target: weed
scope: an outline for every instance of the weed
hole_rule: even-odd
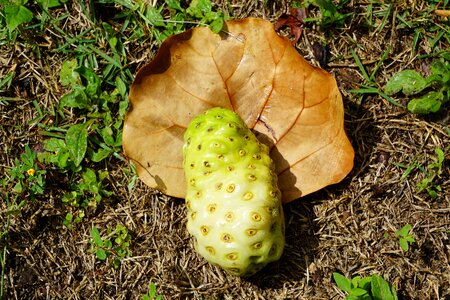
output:
[[[10,176],[8,181],[14,184],[12,191],[23,199],[27,198],[35,201],[36,195],[44,194],[45,184],[45,178],[46,170],[40,168],[38,164],[36,151],[31,150],[28,145],[25,148],[25,152],[20,155],[20,160],[16,158],[13,166],[9,169],[8,173]]]
[[[298,7],[307,8],[311,5],[317,6],[320,10],[321,16],[320,18],[304,18],[303,21],[306,22],[315,22],[323,29],[334,27],[342,27],[345,21],[351,14],[343,14],[339,12],[348,1],[349,0],[340,0],[336,6],[331,0],[308,0],[301,3],[295,0],[291,7]]]
[[[437,180],[441,174],[445,160],[445,153],[441,148],[436,148],[435,151],[436,156],[432,158],[434,162],[429,164],[425,169],[422,165],[415,161],[408,165],[400,164],[396,164],[396,166],[406,169],[402,175],[401,180],[405,180],[414,170],[418,170],[422,172],[425,176],[417,186],[418,192],[426,191],[430,197],[435,198],[439,195],[437,194],[442,191],[442,187],[437,183]],[[449,152],[450,147],[448,147],[444,150]]]
[[[217,33],[221,31],[223,27],[225,18],[224,14],[221,12],[216,12],[212,10],[212,5],[210,0],[193,0],[186,9],[182,8],[179,1],[169,0],[165,2],[171,11],[171,16],[169,20],[163,18],[161,12],[164,6],[157,8],[150,6],[147,7],[147,13],[144,19],[153,26],[152,32],[158,42],[160,43],[170,36],[181,32],[186,29],[186,24],[197,24],[210,27],[212,31]]]
[[[410,233],[412,226],[409,224],[405,224],[399,231],[398,229],[395,233],[395,236],[399,238],[399,242],[401,249],[405,252],[407,252],[409,249],[409,245],[416,242],[411,233]]]
[[[149,292],[146,294],[145,295],[141,295],[141,300],[162,300],[162,295],[157,295],[156,286],[153,282],[150,282],[149,287]]]
[[[420,94],[423,91],[427,91],[420,96],[421,97],[411,99],[408,104],[407,107],[410,112],[417,114],[426,114],[438,112],[443,104],[449,101],[450,87],[450,65],[448,60],[443,58],[435,61],[431,64],[431,75],[425,78],[415,70],[404,70],[397,73],[388,81],[385,87],[386,94],[391,95],[401,92],[407,96]]]
[[[112,261],[111,265],[116,269],[120,267],[121,260],[131,255],[131,251],[129,249],[131,241],[131,236],[128,232],[128,229],[124,226],[120,224],[116,224],[116,229],[111,232],[108,228],[108,233],[107,237],[102,238],[100,234],[98,229],[94,226],[91,230],[91,238],[90,242],[91,246],[91,252],[94,253],[99,260],[103,261],[107,260],[108,257],[112,256]]]
[[[384,278],[378,275],[374,275],[363,278],[359,276],[356,276],[351,279],[347,278],[341,274],[335,272],[333,274],[333,278],[337,285],[342,291],[347,293],[346,300],[372,300],[370,299],[396,300],[398,299],[397,294],[395,288],[388,283]]]

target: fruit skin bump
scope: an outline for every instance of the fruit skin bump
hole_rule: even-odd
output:
[[[196,251],[211,263],[221,267],[233,275],[242,276],[249,276],[257,272],[268,263],[278,260],[282,254],[285,242],[284,233],[284,218],[281,201],[281,194],[277,186],[277,177],[274,171],[274,164],[269,155],[268,147],[260,142],[236,113],[224,108],[212,108],[192,120],[184,135],[183,161],[187,184],[186,203],[188,216],[187,230],[193,236]]]

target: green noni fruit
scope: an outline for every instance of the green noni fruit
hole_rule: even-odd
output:
[[[186,204],[188,212],[187,229],[194,238],[195,247],[198,253],[211,263],[218,265],[233,275],[244,276],[252,275],[268,263],[279,259],[284,249],[284,217],[281,202],[281,194],[277,186],[277,177],[274,171],[274,164],[269,155],[268,147],[260,143],[238,115],[228,109],[213,108],[198,116],[191,121],[184,135],[184,167],[187,183]]]

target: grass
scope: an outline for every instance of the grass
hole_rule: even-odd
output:
[[[394,284],[400,297],[408,299],[444,298],[449,296],[448,240],[450,199],[448,161],[450,139],[448,101],[441,101],[439,108],[420,116],[409,111],[410,95],[385,92],[389,79],[405,70],[412,70],[428,82],[419,96],[437,92],[448,98],[448,72],[450,34],[448,21],[434,14],[435,9],[448,8],[448,1],[424,1],[408,5],[378,1],[308,1],[294,4],[308,7],[302,35],[296,47],[312,63],[318,65],[311,53],[313,41],[328,46],[332,53],[326,69],[334,74],[345,97],[346,128],[356,150],[355,169],[343,183],[286,206],[287,240],[302,242],[288,243],[283,259],[249,280],[234,278],[205,263],[193,251],[185,227],[183,204],[146,187],[138,180],[121,147],[121,133],[128,104],[127,96],[136,71],[153,58],[160,44],[169,36],[196,26],[207,26],[219,33],[226,18],[263,17],[275,22],[293,3],[285,1],[248,1],[239,4],[222,1],[135,1],[127,0],[87,1],[0,0],[0,70],[1,158],[1,281],[0,298],[7,299],[59,299],[91,297],[110,299],[160,299],[156,292],[169,298],[198,299],[266,297],[319,299],[340,295],[331,281],[335,270],[363,278],[375,273],[386,274],[386,280]],[[398,232],[396,239],[383,239],[384,232]],[[414,224],[414,239],[409,228],[402,224]]]

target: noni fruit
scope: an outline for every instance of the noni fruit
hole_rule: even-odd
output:
[[[274,164],[269,155],[268,147],[260,142],[237,114],[228,109],[213,108],[191,120],[184,136],[184,167],[187,183],[186,203],[188,214],[187,229],[194,238],[194,244],[197,252],[210,262],[223,268],[231,274],[239,276],[249,276],[261,269],[268,263],[279,259],[284,249],[284,217],[281,202],[281,194],[277,186],[277,177],[274,171]]]

